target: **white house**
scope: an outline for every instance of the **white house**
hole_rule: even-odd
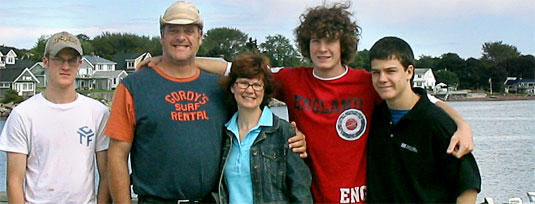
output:
[[[142,61],[148,58],[152,57],[152,55],[148,52],[144,52],[146,53],[118,53],[114,56],[113,61],[117,63],[116,68],[116,70],[124,70],[128,73],[131,73],[135,71],[135,67]]]
[[[96,71],[93,76],[95,80],[94,87],[95,89],[106,90],[111,90],[117,88],[118,84],[128,75],[126,71],[122,70],[118,70],[116,71]]]
[[[116,72],[115,68],[117,63],[101,57],[93,55],[84,55],[82,58],[82,64],[80,69],[77,74],[76,83],[76,88],[86,90],[95,89],[99,89],[110,90],[117,87],[113,83],[109,83],[106,81],[111,81],[111,82],[122,79],[121,76],[122,76],[121,72]],[[104,77],[108,77],[109,75],[110,79],[104,79]]]
[[[415,68],[413,80],[413,87],[418,87],[426,89],[434,89],[436,83],[436,79],[433,72],[431,68]]]
[[[17,55],[14,50],[14,48],[2,46],[0,46],[0,69],[6,68],[7,65],[14,65]]]

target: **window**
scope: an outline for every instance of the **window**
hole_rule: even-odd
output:
[[[10,88],[10,83],[7,83],[3,82],[5,83],[0,83],[0,88]]]
[[[419,75],[418,73],[417,78],[422,78],[423,77],[420,73]]]
[[[12,64],[14,64],[14,58],[12,57],[8,57],[7,59],[7,63]]]
[[[133,61],[127,61],[127,69],[134,69],[135,68],[134,63]]]

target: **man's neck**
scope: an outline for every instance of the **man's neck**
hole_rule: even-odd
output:
[[[387,105],[390,109],[397,110],[411,110],[421,97],[419,95],[415,93],[409,88],[409,90],[405,93],[394,99],[388,100],[386,100]]]
[[[162,62],[158,64],[158,68],[166,74],[173,77],[178,78],[188,78],[194,76],[197,72],[197,68],[194,63],[194,57],[192,60],[182,61],[174,61],[168,58],[164,57],[162,57]]]
[[[64,104],[74,102],[77,98],[78,95],[74,89],[74,87],[64,88],[62,88],[50,86],[46,87],[42,94],[45,99],[53,103],[58,104]]]
[[[331,78],[336,77],[341,75],[346,71],[346,67],[341,64],[340,64],[335,67],[330,69],[322,69],[314,67],[313,71],[316,76],[322,78]]]

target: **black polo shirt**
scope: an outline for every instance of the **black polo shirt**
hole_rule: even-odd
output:
[[[378,106],[374,112],[371,127],[371,131],[367,145],[368,154],[367,167],[367,203],[455,203],[458,196],[463,192],[469,189],[476,189],[479,193],[481,184],[480,174],[475,160],[472,153],[458,159],[446,152],[451,137],[457,128],[453,120],[440,108],[431,103],[427,98],[425,90],[416,88],[415,92],[421,96],[416,105],[393,126],[391,114],[385,102]]]

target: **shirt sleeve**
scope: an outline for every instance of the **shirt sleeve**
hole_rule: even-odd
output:
[[[4,127],[0,135],[0,150],[7,152],[13,152],[25,154],[29,154],[30,150],[30,147],[28,142],[29,140],[27,132],[27,128],[25,128],[25,124],[22,116],[14,109],[10,114],[7,120],[4,125]]]
[[[441,101],[441,100],[430,94],[427,94],[427,97],[431,103],[436,104],[436,102]]]
[[[232,64],[232,62],[227,62],[227,66],[223,76],[228,76],[231,70]]]
[[[108,137],[104,135],[104,131],[106,127],[107,122],[109,118],[110,113],[107,107],[99,120],[100,121],[98,126],[97,129],[97,135],[96,152],[107,150],[109,145],[109,137]]]
[[[110,116],[104,134],[114,139],[126,142],[132,142],[136,123],[134,104],[133,98],[127,88],[123,84],[119,84],[116,90],[113,101]]]

